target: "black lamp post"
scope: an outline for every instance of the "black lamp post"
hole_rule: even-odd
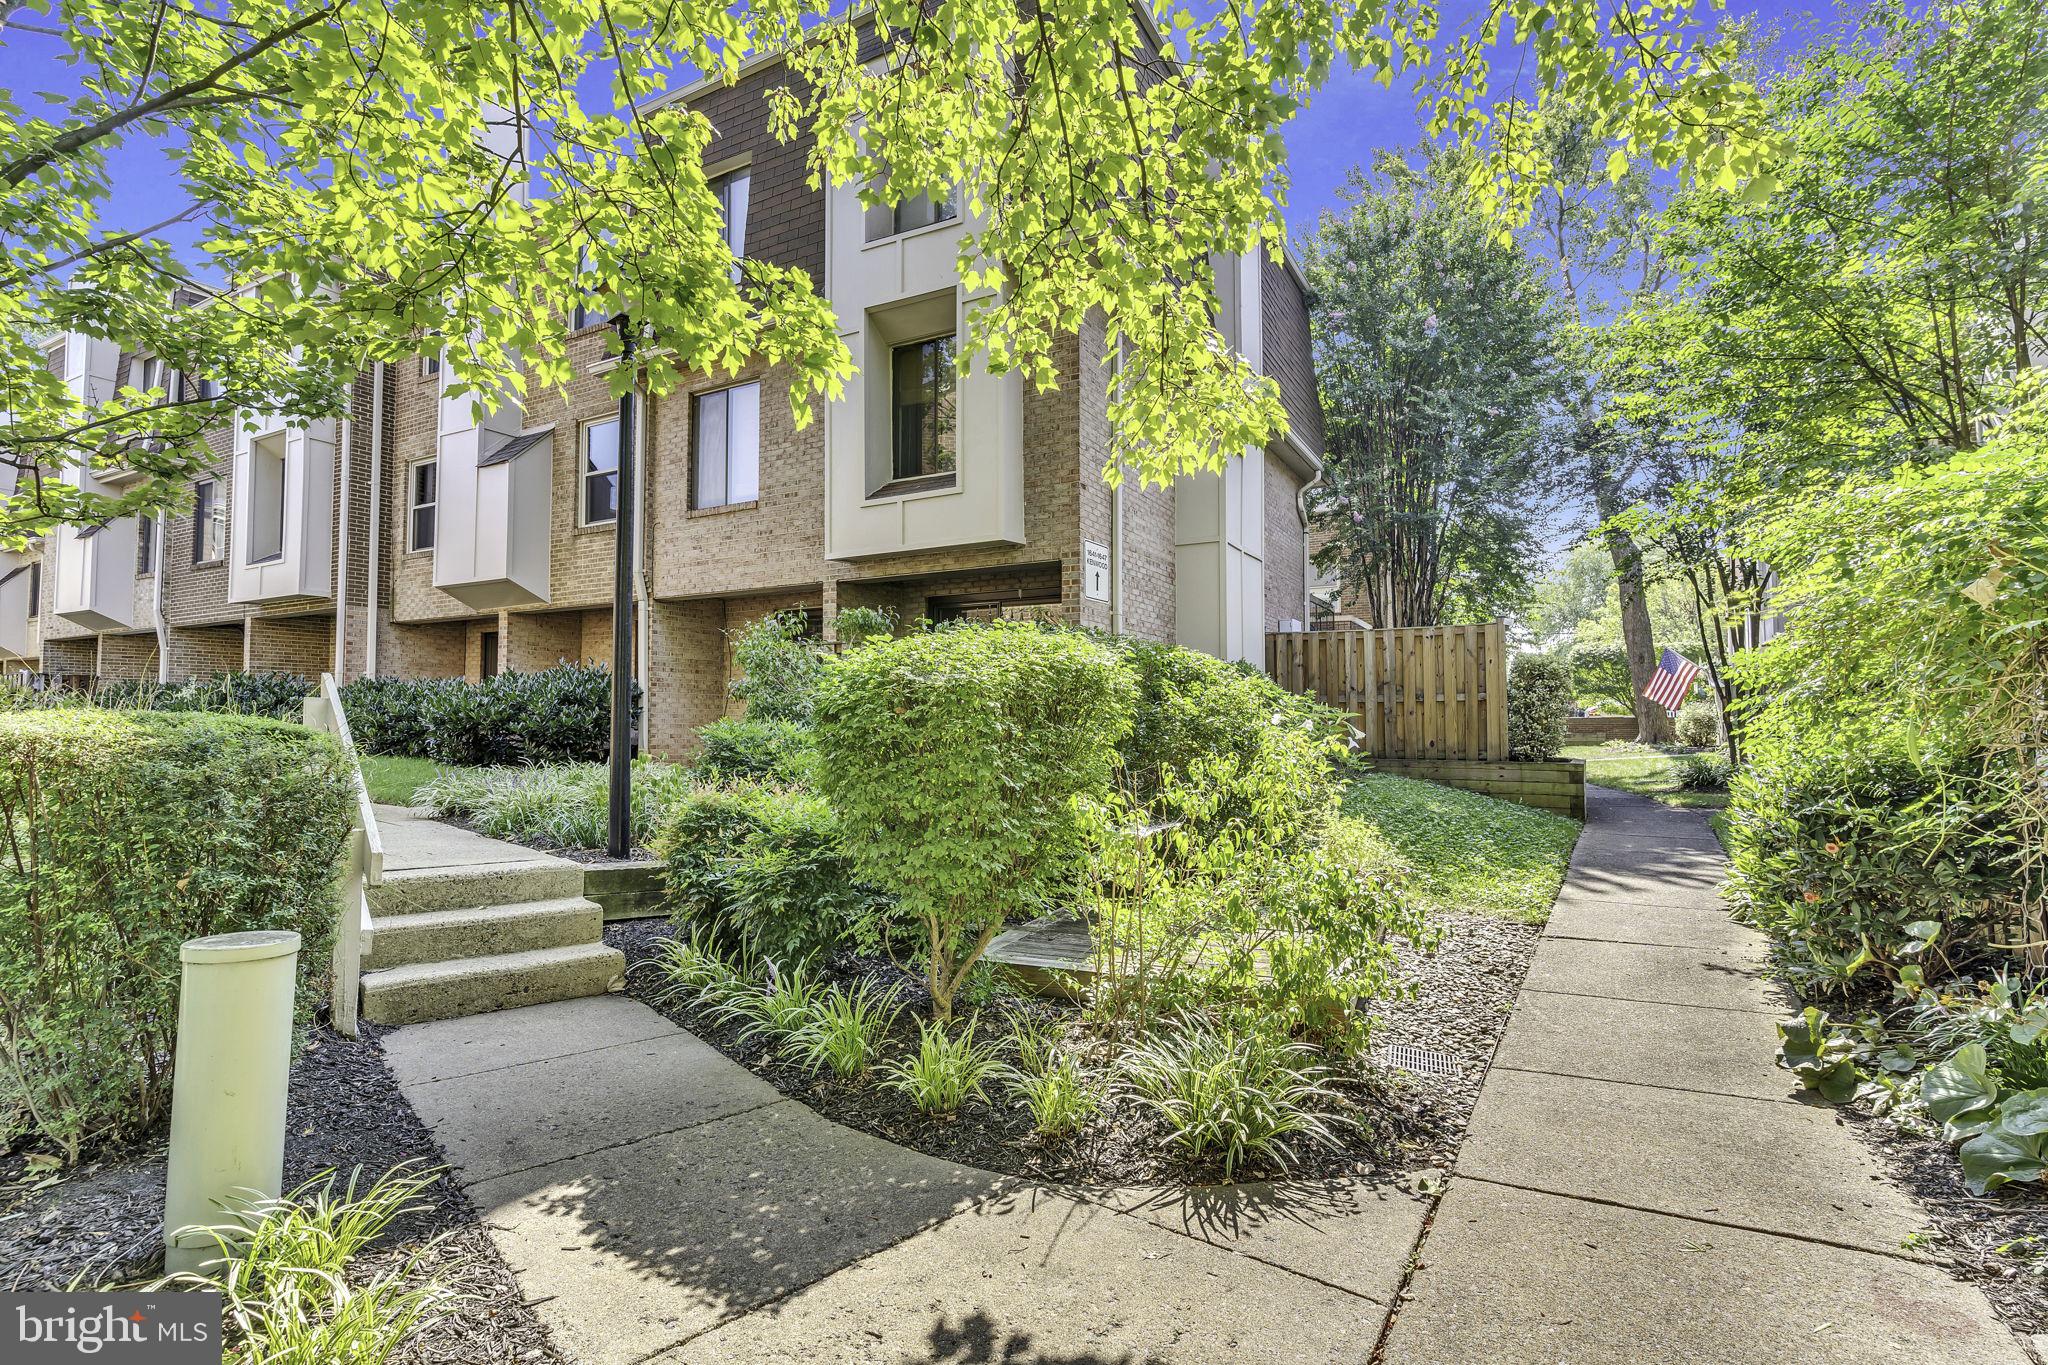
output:
[[[615,860],[627,857],[631,844],[631,772],[634,680],[632,614],[633,553],[635,534],[635,386],[629,385],[619,399],[619,426],[616,474],[618,481],[613,598],[613,643],[607,851]],[[621,343],[621,364],[630,370],[634,354],[634,335],[626,313],[613,318]]]

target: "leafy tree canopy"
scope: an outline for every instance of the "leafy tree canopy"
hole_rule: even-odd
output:
[[[1753,132],[1753,95],[1676,5],[1604,7],[1591,0],[1507,0],[1478,28],[1446,33],[1435,4],[1401,0],[1191,6],[1168,0],[881,0],[846,14],[828,0],[758,0],[740,8],[702,0],[514,0],[59,0],[34,27],[60,36],[84,93],[32,111],[0,94],[0,405],[9,413],[0,459],[13,473],[0,539],[15,545],[55,524],[168,504],[205,454],[200,430],[240,409],[319,417],[339,410],[342,377],[362,363],[446,350],[448,372],[483,402],[567,380],[564,313],[581,301],[632,316],[645,342],[611,380],[663,393],[687,372],[730,368],[754,353],[792,368],[797,416],[844,385],[852,365],[812,279],[753,261],[735,275],[701,163],[711,124],[661,91],[695,71],[726,82],[759,54],[785,53],[796,78],[773,93],[775,128],[814,136],[813,173],[890,201],[953,184],[965,188],[964,275],[999,288],[971,317],[971,352],[1048,383],[1053,339],[1100,309],[1108,348],[1127,354],[1113,402],[1120,464],[1151,480],[1202,467],[1277,433],[1283,420],[1274,388],[1216,340],[1210,253],[1278,246],[1286,182],[1278,129],[1340,61],[1414,79],[1432,128],[1486,145],[1468,173],[1513,209],[1546,169],[1528,141],[1544,106],[1490,105],[1489,41],[1517,43],[1531,88],[1596,111],[1594,134],[1623,158],[1683,167],[1703,185],[1755,183],[1775,151]],[[131,391],[89,410],[45,370],[37,339],[67,329],[118,340],[222,386],[170,405]],[[165,218],[195,224],[209,271],[198,277],[154,235],[166,225],[104,222],[111,151],[132,138],[160,139],[174,164],[161,196]],[[68,486],[65,469],[117,462],[149,475],[117,499]],[[610,75],[608,107],[589,107],[578,87],[591,72]],[[203,306],[166,307],[186,287]]]

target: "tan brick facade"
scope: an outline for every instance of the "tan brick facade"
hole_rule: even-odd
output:
[[[789,371],[754,363],[731,375],[692,376],[670,393],[637,403],[643,466],[642,578],[637,669],[647,690],[646,743],[656,753],[686,751],[697,727],[729,711],[732,638],[766,613],[793,608],[819,612],[828,638],[841,608],[885,606],[907,625],[926,617],[1029,615],[1159,640],[1176,639],[1175,490],[1130,481],[1113,491],[1102,478],[1111,440],[1103,326],[1093,318],[1055,347],[1059,386],[1022,395],[1022,539],[837,561],[826,559],[826,412],[801,429],[789,414]],[[516,458],[550,462],[546,603],[483,612],[434,587],[434,551],[409,546],[412,470],[439,455],[439,382],[414,361],[385,367],[381,421],[375,421],[373,372],[358,376],[347,434],[335,443],[334,597],[231,604],[227,564],[194,564],[191,511],[171,515],[165,526],[163,616],[173,679],[242,666],[313,674],[334,669],[338,596],[343,644],[340,674],[480,678],[487,670],[533,670],[564,660],[610,659],[614,528],[580,524],[581,440],[586,424],[617,415],[603,363],[608,332],[596,326],[570,339],[573,379],[564,391],[530,390],[519,425],[549,439]],[[773,65],[696,99],[718,129],[705,161],[716,171],[745,165],[750,181],[746,253],[824,279],[826,194],[807,185],[806,147],[769,136],[762,91],[785,76]],[[696,509],[691,497],[698,400],[710,390],[759,382],[759,496],[741,505]],[[1269,266],[1263,319],[1267,360],[1309,449],[1321,449],[1303,301],[1292,273]],[[1264,607],[1269,620],[1301,614],[1299,478],[1267,462]],[[47,658],[94,668],[155,666],[155,634],[109,643],[59,625],[48,633]],[[1115,570],[1108,602],[1085,595],[1085,544],[1105,546]],[[216,438],[218,497],[232,506],[231,440]]]

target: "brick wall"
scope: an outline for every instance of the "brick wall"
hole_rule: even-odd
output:
[[[318,614],[291,618],[251,616],[246,623],[243,667],[248,670],[291,673],[312,679],[331,669],[334,621],[331,615]]]
[[[245,654],[244,625],[238,622],[222,625],[173,626],[168,629],[170,675],[173,681],[204,678],[216,673],[241,670]]]
[[[1263,535],[1264,631],[1276,630],[1279,621],[1291,618],[1307,621],[1304,563],[1305,533],[1297,499],[1305,481],[1274,456],[1268,453],[1264,459]]]
[[[379,675],[409,678],[443,678],[464,676],[468,623],[459,621],[418,624],[391,624],[380,639],[378,669]]]
[[[144,679],[154,681],[158,675],[159,646],[155,633],[118,634],[108,633],[99,635],[97,661],[94,670],[102,679]]]
[[[60,675],[88,675],[96,673],[98,666],[98,640],[90,634],[79,636],[53,638],[46,635],[42,643],[42,667],[45,672]],[[46,622],[55,618],[46,616]]]

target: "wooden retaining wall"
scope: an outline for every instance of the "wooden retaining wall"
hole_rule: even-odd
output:
[[[1576,741],[1602,742],[1610,740],[1634,740],[1639,730],[1638,720],[1632,716],[1574,716],[1566,718],[1567,738]]]
[[[1374,757],[1374,769],[1401,776],[1422,779],[1560,813],[1583,821],[1586,809],[1584,761],[1563,759],[1537,762],[1477,762],[1410,760]]]
[[[1282,685],[1350,714],[1370,754],[1385,758],[1480,761],[1505,760],[1508,750],[1506,732],[1507,651],[1501,622],[1465,626],[1278,632],[1267,635],[1267,672]]]

